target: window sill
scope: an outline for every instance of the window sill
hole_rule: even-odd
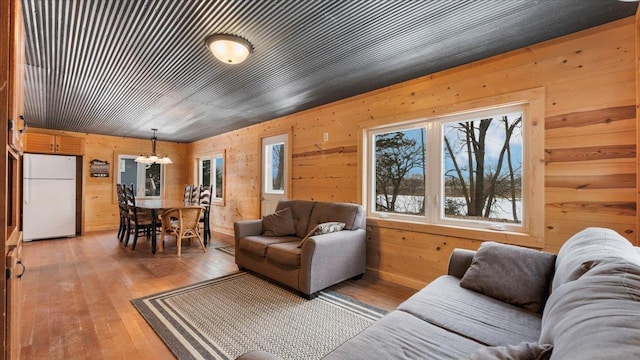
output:
[[[211,206],[215,206],[224,207],[225,205],[225,200],[223,199],[212,199],[210,203]]]
[[[475,229],[443,225],[428,224],[403,220],[385,219],[371,217],[367,217],[367,226],[414,232],[459,238],[477,241],[493,241],[508,244],[522,246],[537,249],[541,249],[545,246],[542,238],[535,237],[528,234],[503,231],[498,231],[486,229]]]

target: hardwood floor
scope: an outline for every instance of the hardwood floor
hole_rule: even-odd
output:
[[[21,333],[21,359],[171,359],[173,355],[131,304],[132,299],[228,274],[237,271],[233,257],[216,250],[215,247],[232,244],[232,237],[214,233],[205,254],[196,246],[185,246],[179,259],[176,254],[175,243],[169,243],[163,253],[151,254],[150,242],[142,238],[134,251],[119,244],[114,231],[93,232],[81,237],[29,242],[24,244],[23,255],[27,270],[23,278],[23,299]],[[372,305],[389,310],[413,294],[415,290],[365,276],[363,280],[343,282],[332,289]]]

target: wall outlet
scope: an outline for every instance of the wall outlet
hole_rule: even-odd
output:
[[[325,141],[325,142],[329,140],[329,133],[327,132],[326,131],[323,135],[323,141]]]

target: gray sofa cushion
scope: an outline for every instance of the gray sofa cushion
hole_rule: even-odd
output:
[[[327,355],[323,360],[341,360],[402,359],[461,359],[479,348],[483,345],[436,326],[432,325],[404,312],[398,311],[393,311],[366,329],[355,337],[349,340]]]
[[[531,312],[459,286],[459,278],[452,276],[446,275],[438,278],[403,303],[399,305],[397,309],[414,315],[419,318],[490,346],[498,346],[512,344],[518,344],[523,341],[534,342],[538,340],[540,331],[541,314]]]
[[[300,239],[294,236],[278,237],[270,237],[257,235],[255,236],[248,236],[243,238],[239,240],[238,245],[238,251],[242,251],[256,256],[262,257],[266,256],[267,249],[270,245],[288,242],[295,242],[296,246]]]
[[[346,224],[344,229],[349,230],[364,228],[364,210],[362,206],[356,204],[344,203],[317,202],[310,215],[307,231],[309,231],[319,224],[330,222],[341,222]]]
[[[564,243],[559,252],[556,261],[556,270],[551,287],[553,291],[564,284],[579,278],[594,266],[602,262],[611,262],[621,259],[625,259],[633,262],[640,263],[640,256],[629,241],[616,232],[610,229],[591,227],[577,233]]]
[[[287,207],[270,214],[263,217],[262,222],[263,235],[275,237],[282,236],[295,235],[296,231],[291,209],[292,208]]]
[[[531,311],[541,312],[548,294],[549,283],[553,275],[556,255],[522,247],[491,242],[484,242],[474,256],[471,264],[460,282],[460,286],[470,289]]]
[[[552,359],[640,359],[640,265],[621,260],[617,262],[599,264],[577,280],[565,284],[556,289],[550,296],[543,316],[540,342],[554,344]]]
[[[301,248],[298,247],[298,241],[292,241],[294,242],[289,242],[274,244],[269,246],[267,250],[266,255],[267,259],[276,263],[296,268],[300,267],[301,252]]]
[[[297,237],[302,238],[306,235],[309,223],[309,219],[316,202],[312,201],[302,200],[282,200],[278,202],[276,207],[276,211],[289,207],[291,209],[292,215],[296,229],[295,234]]]
[[[548,344],[530,343],[523,342],[517,345],[512,345],[496,347],[490,347],[479,349],[468,357],[469,360],[546,360],[550,358],[553,346]]]

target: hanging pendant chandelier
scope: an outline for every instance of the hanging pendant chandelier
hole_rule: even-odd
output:
[[[150,129],[153,131],[153,135],[151,139],[152,145],[152,153],[138,156],[134,161],[138,163],[149,164],[171,164],[172,162],[170,158],[165,155],[161,155],[156,153],[156,143],[157,139],[156,134],[157,129]]]

